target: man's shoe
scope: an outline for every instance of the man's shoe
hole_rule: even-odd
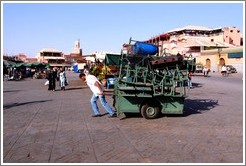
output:
[[[113,115],[109,115],[109,118],[117,117],[117,114],[115,113],[111,114]]]
[[[95,114],[97,115],[92,115],[92,117],[101,117],[101,114]]]

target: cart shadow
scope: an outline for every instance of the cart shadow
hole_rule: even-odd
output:
[[[218,100],[206,99],[186,99],[184,103],[184,107],[183,114],[175,115],[170,115],[162,114],[161,117],[167,116],[170,117],[186,117],[195,114],[201,114],[209,111],[213,109],[214,108],[219,105],[218,102]]]
[[[188,116],[194,114],[199,114],[209,111],[219,105],[218,102],[218,100],[206,99],[186,99],[184,105],[185,103],[184,112],[183,116]]]

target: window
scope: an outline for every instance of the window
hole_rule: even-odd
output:
[[[233,44],[233,39],[231,38],[229,38],[229,44]]]

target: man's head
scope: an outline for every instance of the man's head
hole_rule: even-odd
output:
[[[84,81],[86,80],[86,75],[84,73],[80,73],[79,76],[80,79]]]

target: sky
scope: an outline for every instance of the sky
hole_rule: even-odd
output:
[[[165,33],[176,28],[181,28],[190,25],[207,27],[212,29],[222,27],[236,27],[240,29],[243,34],[245,25],[244,21],[244,2],[213,2],[205,1],[202,3],[198,2],[179,2],[175,1],[165,2],[155,2],[151,1],[143,2],[89,2],[83,2],[60,1],[52,3],[48,2],[29,2],[21,3],[15,2],[1,1],[1,53],[11,56],[23,53],[29,57],[35,57],[38,52],[44,48],[54,48],[66,54],[70,54],[75,44],[75,40],[80,40],[82,50],[84,55],[88,55],[98,51],[108,51],[120,53],[123,43],[129,43],[130,38],[140,41]]]

